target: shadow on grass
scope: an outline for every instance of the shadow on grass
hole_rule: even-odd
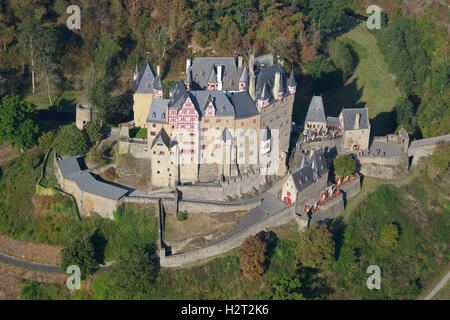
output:
[[[397,126],[396,116],[396,112],[395,111],[391,111],[389,112],[383,112],[378,114],[375,118],[370,120],[371,124],[371,134],[374,136],[381,136],[392,133],[394,132]]]

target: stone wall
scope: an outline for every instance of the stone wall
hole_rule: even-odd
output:
[[[67,179],[65,179],[62,174],[55,158],[54,161],[54,169],[58,182],[61,186],[64,191],[70,194],[75,198],[77,206],[81,216],[89,216],[92,212],[96,212],[103,217],[113,219],[113,213],[123,200],[116,200],[107,198],[94,194],[86,192],[80,189],[76,183],[77,182]]]
[[[403,175],[407,172],[409,164],[408,158],[404,155],[397,157],[362,156],[358,156],[359,167],[360,166],[359,170],[363,175],[368,176],[385,179],[390,179],[397,178]]]
[[[128,152],[134,157],[140,159],[148,159],[150,160],[151,153],[150,152],[150,146],[145,143],[136,143],[125,141],[119,141],[119,153],[121,154],[128,153]]]
[[[289,222],[293,217],[294,208],[292,205],[281,210],[277,213],[226,240],[210,245],[209,246],[184,253],[171,255],[166,255],[165,250],[159,250],[160,258],[160,265],[163,267],[178,267],[221,254],[231,250],[241,245],[244,240],[250,235],[254,235],[267,228],[275,227]]]
[[[224,204],[216,203],[211,203],[192,201],[180,200],[178,203],[178,209],[181,213],[185,211],[190,214],[201,213],[215,213],[213,212],[222,213],[233,212],[243,210],[247,211],[257,207],[262,204],[260,200],[254,200],[242,203],[222,203]],[[167,213],[172,213],[174,208],[166,208]]]

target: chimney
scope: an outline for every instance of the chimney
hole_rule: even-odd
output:
[[[252,73],[254,72],[254,55],[252,54],[250,55],[249,64],[249,72]]]
[[[238,70],[242,68],[243,64],[243,58],[242,56],[238,56]]]
[[[360,127],[360,113],[356,113],[355,116],[355,120],[354,129],[359,129]]]
[[[253,101],[254,101],[256,97],[256,93],[255,84],[256,76],[252,73],[250,76],[249,90],[249,94],[251,97]]]
[[[275,75],[275,77],[273,89],[273,96],[275,100],[278,100],[278,94],[280,86],[280,79],[281,75],[280,72],[276,72]]]
[[[191,64],[191,58],[187,58],[186,63],[186,73],[187,75],[189,68],[190,70]]]
[[[157,65],[157,71],[156,72],[158,77],[160,77],[160,65]]]
[[[218,65],[217,68],[217,77],[218,87],[217,89],[221,91],[222,89],[222,71],[223,67],[222,65]]]

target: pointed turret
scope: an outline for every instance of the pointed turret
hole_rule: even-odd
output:
[[[210,73],[208,77],[207,84],[207,90],[217,90],[218,81],[217,80],[217,75],[214,69],[214,67],[212,67]]]
[[[288,80],[288,89],[290,93],[291,94],[295,94],[296,90],[297,83],[296,82],[294,73],[292,67],[291,71],[290,76]]]
[[[247,78],[248,74],[246,65],[244,63],[239,81],[239,91],[245,91],[246,81],[247,83]]]
[[[162,82],[160,77],[158,76],[156,76],[153,82],[154,96],[156,98],[163,98],[164,92],[164,86]]]
[[[270,97],[270,91],[267,85],[267,82],[265,82],[263,87],[257,98],[257,100],[258,108],[262,108],[266,107],[269,103]]]

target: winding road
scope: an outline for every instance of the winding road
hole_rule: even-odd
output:
[[[0,262],[2,262],[20,267],[30,269],[36,271],[44,272],[59,273],[63,273],[60,267],[61,266],[48,265],[40,264],[27,261],[19,259],[6,255],[0,253]]]

